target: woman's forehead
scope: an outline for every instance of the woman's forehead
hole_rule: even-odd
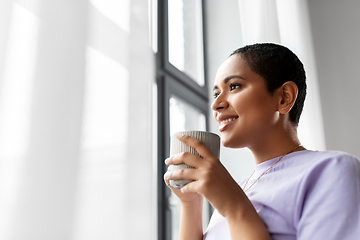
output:
[[[216,75],[214,85],[218,84],[229,76],[236,74],[238,75],[243,74],[245,74],[247,71],[251,71],[246,62],[243,58],[239,57],[241,56],[237,54],[231,56],[222,63],[218,69]]]

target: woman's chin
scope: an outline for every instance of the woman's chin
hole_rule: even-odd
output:
[[[239,141],[239,139],[230,138],[230,137],[223,135],[221,137],[221,142],[224,147],[228,148],[232,148],[236,149],[245,147],[243,143],[242,145],[242,141]]]
[[[221,142],[224,147],[229,148],[236,148],[233,144],[232,140],[231,142],[230,139],[225,138],[221,138]]]

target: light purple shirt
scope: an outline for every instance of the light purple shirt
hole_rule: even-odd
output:
[[[265,224],[273,240],[323,240],[360,240],[360,161],[354,157],[341,152],[327,151],[323,152],[304,150],[287,155],[277,163],[252,186],[246,193]],[[230,230],[226,219],[215,210],[203,239],[208,240],[231,240]],[[251,184],[279,158],[275,158],[257,165],[254,174],[248,183],[246,189]],[[239,183],[242,188],[248,178]]]

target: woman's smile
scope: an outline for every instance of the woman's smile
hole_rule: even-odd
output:
[[[237,118],[238,117],[231,117],[233,118],[228,118],[224,120],[222,120],[219,122],[220,126],[219,127],[219,131],[221,132],[225,131],[228,127],[229,126],[234,123],[235,120],[236,122]]]

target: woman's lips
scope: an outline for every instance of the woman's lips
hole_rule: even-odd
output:
[[[237,118],[229,118],[227,119],[226,119],[222,121],[219,122],[220,126],[219,127],[219,131],[221,132],[223,131],[230,125],[235,121],[236,121]]]

